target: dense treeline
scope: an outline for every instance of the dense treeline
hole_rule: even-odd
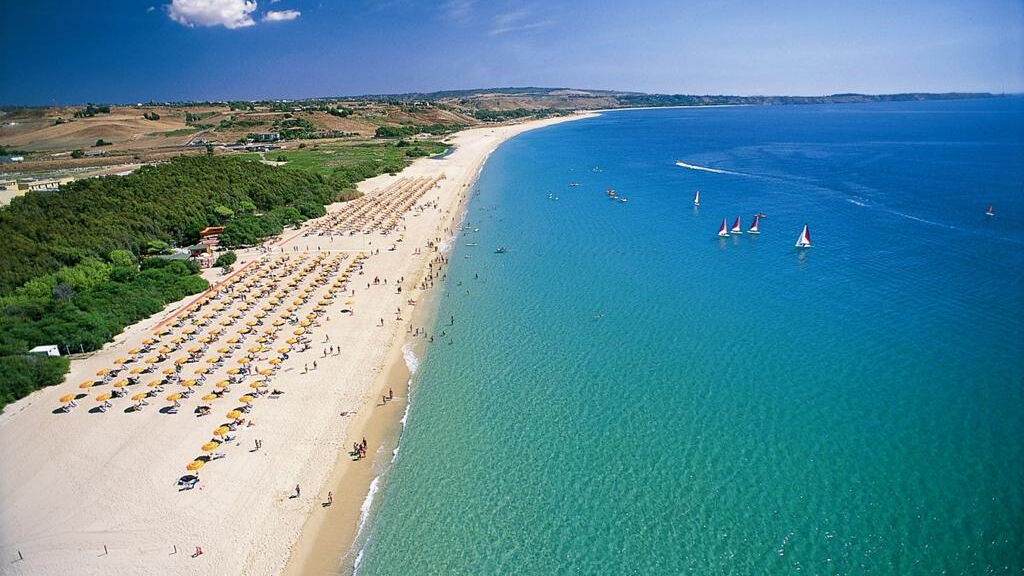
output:
[[[429,125],[379,126],[375,132],[375,137],[380,138],[398,138],[411,136],[422,133],[434,135],[443,135],[460,130],[466,126],[460,125],[448,125],[437,123]]]
[[[207,281],[194,274],[198,269],[194,264],[153,258],[145,260],[141,269],[127,251],[113,251],[109,263],[93,258],[86,258],[76,266],[63,268],[54,273],[35,278],[11,294],[0,298],[0,407],[40,388],[60,383],[68,367],[67,359],[28,355],[27,350],[39,345],[57,345],[63,353],[89,352],[98,349],[127,326],[158,312],[168,304],[207,289]]]
[[[537,118],[542,118],[554,116],[561,116],[571,114],[569,110],[554,108],[542,108],[538,109],[516,108],[517,109],[499,110],[488,110],[480,109],[472,111],[471,115],[475,118],[487,122],[498,122],[530,117]]]
[[[357,181],[344,178],[327,178],[304,172],[280,170],[251,161],[226,157],[192,156],[176,158],[167,163],[144,167],[129,176],[79,180],[54,193],[30,193],[14,199],[10,205],[0,210],[0,238],[4,239],[4,258],[0,259],[0,295],[7,293],[34,277],[54,272],[63,266],[72,266],[87,257],[105,258],[112,250],[125,249],[135,254],[143,253],[148,242],[154,240],[180,245],[194,243],[201,228],[224,223],[226,217],[216,208],[225,207],[232,213],[259,220],[264,213],[267,219],[283,225],[321,214],[325,203],[333,201],[341,190]]]

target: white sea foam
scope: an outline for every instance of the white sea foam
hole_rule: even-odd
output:
[[[681,161],[677,161],[675,165],[680,167],[685,168],[692,170],[702,171],[721,174],[741,175],[741,173],[720,169],[712,168],[689,164]]]
[[[358,538],[364,528],[377,492],[379,488],[380,474],[373,479],[370,485],[368,492],[360,508],[360,514],[356,536]]]
[[[414,352],[411,343],[407,343],[402,347],[403,359],[411,374],[415,374],[419,366],[419,361]]]

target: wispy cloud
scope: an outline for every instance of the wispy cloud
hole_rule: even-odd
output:
[[[300,16],[301,12],[297,10],[291,10],[275,11],[271,10],[266,13],[263,18],[263,22],[277,22],[294,20]]]
[[[257,24],[251,15],[257,8],[257,2],[253,0],[172,0],[171,4],[167,5],[167,12],[171,19],[187,27],[201,26],[206,27],[224,26],[229,29],[233,29],[251,26]]]
[[[442,19],[447,23],[459,25],[466,25],[472,20],[473,10],[476,0],[445,0],[440,7],[440,14]]]
[[[532,14],[525,10],[517,10],[498,14],[492,20],[492,24],[489,34],[492,36],[515,32],[523,32],[540,29],[554,24],[554,20],[549,18],[538,20],[532,18]]]

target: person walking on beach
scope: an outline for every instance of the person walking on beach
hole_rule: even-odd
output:
[[[332,506],[333,502],[333,495],[332,491],[328,491],[327,501],[327,505],[328,507]]]
[[[295,488],[295,493],[294,497],[296,498],[300,497],[301,493],[300,485],[298,483]]]

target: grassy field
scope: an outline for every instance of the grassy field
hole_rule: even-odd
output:
[[[407,146],[398,146],[395,141],[336,142],[319,144],[309,144],[303,149],[267,152],[264,156],[252,152],[240,156],[275,161],[282,159],[287,162],[286,167],[329,175],[335,168],[352,166],[366,162],[385,164],[393,164],[399,161],[407,161],[422,156],[440,154],[446,149],[445,145],[431,141],[409,142]]]

